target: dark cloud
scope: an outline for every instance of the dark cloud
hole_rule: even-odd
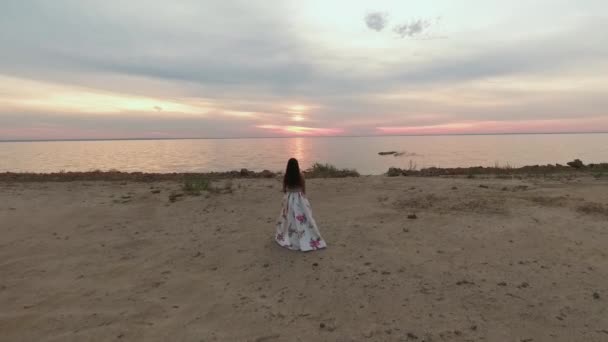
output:
[[[367,26],[370,29],[378,32],[383,30],[386,26],[388,22],[388,16],[386,13],[380,12],[371,12],[366,15],[364,19]]]
[[[400,25],[395,26],[392,31],[402,38],[409,37],[413,37],[422,34],[425,30],[431,26],[431,22],[428,20],[424,20],[418,19],[420,20],[415,20],[411,22]]]

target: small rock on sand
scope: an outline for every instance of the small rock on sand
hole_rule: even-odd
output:
[[[255,339],[255,342],[264,342],[277,339],[281,336],[278,334],[274,334],[276,335],[271,335],[259,337]]]
[[[475,285],[475,283],[467,280],[461,280],[456,283],[456,285],[460,286],[465,285]]]
[[[418,218],[416,214],[411,214],[406,217],[409,219],[416,219]]]
[[[407,338],[413,340],[417,340],[418,338],[418,336],[413,333],[409,332],[407,334]]]
[[[176,193],[178,194],[171,194],[169,197],[169,201],[171,202],[175,202],[180,198],[184,196],[184,194],[180,193]]]

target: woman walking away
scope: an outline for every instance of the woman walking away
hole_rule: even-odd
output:
[[[312,214],[311,206],[305,195],[306,193],[305,180],[300,170],[298,161],[292,157],[288,162],[283,183],[283,190],[284,194],[281,214],[278,219],[275,239],[278,244],[292,250],[310,251],[325,248],[326,244],[321,235]]]

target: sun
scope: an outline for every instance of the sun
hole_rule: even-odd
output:
[[[307,106],[301,105],[291,105],[293,106],[289,106],[287,110],[287,113],[294,114],[301,114],[305,112],[308,108]]]

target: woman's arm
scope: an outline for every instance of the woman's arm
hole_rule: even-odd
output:
[[[302,191],[305,195],[306,193],[306,185],[305,178],[302,176],[301,175],[302,179]]]

